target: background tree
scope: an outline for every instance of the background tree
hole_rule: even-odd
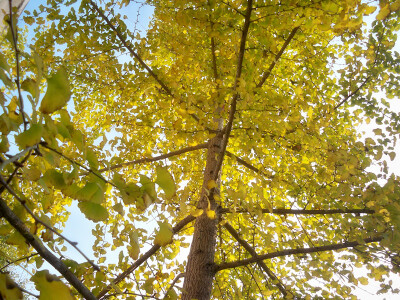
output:
[[[0,76],[4,84],[0,125],[2,136],[1,190],[0,213],[8,223],[1,230],[13,230],[8,242],[17,246],[21,256],[39,253],[29,261],[40,267],[44,259],[60,272],[62,280],[42,269],[31,278],[43,298],[80,296],[87,299],[128,298],[236,299],[281,298],[354,298],[355,287],[374,279],[382,284],[379,292],[393,291],[388,275],[399,271],[399,180],[389,174],[386,159],[395,159],[394,147],[399,128],[399,118],[386,100],[398,96],[399,56],[393,49],[399,24],[400,1],[381,1],[377,3],[357,1],[151,1],[144,3],[132,1],[49,1],[24,18],[35,32],[30,51],[22,51],[12,14],[4,45],[12,55],[2,55]],[[71,203],[76,203],[84,215],[95,223],[93,254],[96,258],[80,264],[64,257],[65,245],[79,246],[61,233]],[[140,36],[135,27],[128,5],[143,7],[146,3],[155,9],[147,34]],[[3,297],[21,297],[20,290],[3,275],[0,282],[0,292]],[[375,138],[361,139],[356,130],[358,125],[372,120],[376,123]],[[107,263],[106,253],[120,253],[118,264]],[[365,276],[358,276],[354,269],[363,266],[367,271]],[[372,165],[380,166],[379,175],[367,170]],[[183,250],[190,242],[190,250],[185,260]]]

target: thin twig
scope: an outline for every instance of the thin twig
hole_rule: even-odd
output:
[[[47,149],[52,151],[64,158],[73,164],[74,164],[85,170],[90,173],[94,174],[97,177],[104,181],[104,182],[116,187],[113,183],[109,181],[99,174],[96,173],[96,172],[89,168],[84,166],[83,164],[77,162],[65,155],[59,151],[49,146],[45,143],[43,143],[39,144]]]
[[[249,252],[252,256],[252,257],[256,258],[259,256],[256,252],[253,247],[240,237],[237,231],[227,222],[222,226],[224,226],[231,235],[231,236],[235,238],[237,242],[245,248],[247,252]],[[281,292],[284,297],[286,297],[288,293],[288,292],[286,288],[279,278],[273,273],[263,261],[258,261],[257,263],[264,272],[267,273],[273,284],[275,284]]]
[[[234,268],[247,265],[253,263],[263,260],[272,258],[298,254],[305,254],[344,249],[348,248],[352,248],[363,244],[357,241],[353,241],[351,242],[347,241],[347,242],[307,248],[288,249],[271,253],[260,255],[250,258],[232,262],[223,263],[215,266],[214,271],[217,272],[225,269]],[[383,237],[379,236],[378,237],[370,238],[363,239],[364,243],[370,243],[382,241]]]
[[[2,171],[8,164],[13,163],[23,156],[24,155],[29,152],[37,148],[37,144],[34,145],[29,147],[28,147],[19,153],[16,154],[9,159],[2,162],[0,166],[0,171]]]
[[[171,90],[166,85],[143,60],[133,49],[130,43],[128,43],[118,28],[112,24],[112,23],[109,19],[98,6],[93,2],[95,1],[90,0],[89,2],[92,7],[101,17],[114,32],[117,36],[120,41],[124,46],[139,63],[161,86],[166,93],[171,96],[174,97]]]
[[[334,107],[334,110],[336,110],[342,105],[346,102],[361,90],[365,84],[367,84],[369,80],[370,80],[372,76],[368,76],[358,87],[347,96]]]
[[[177,281],[185,276],[185,273],[181,273],[177,275],[171,283],[171,284],[167,290],[163,298],[161,299],[166,299],[170,290],[172,289],[177,282]]]
[[[4,200],[0,197],[0,211],[3,217],[14,227],[37,252],[37,253],[56,269],[85,299],[90,300],[98,300],[89,290],[68,268],[64,263],[45,247],[39,239],[33,235],[23,222],[8,206]]]
[[[346,213],[355,214],[374,214],[375,212],[374,210],[368,209],[313,209],[261,209],[262,213],[270,214],[268,213],[275,214],[286,215],[290,214],[295,215],[317,215],[338,214],[342,214]],[[222,208],[220,213],[251,213],[250,211],[243,209],[239,209],[235,211],[231,211],[231,210],[226,208]]]
[[[98,300],[99,299],[104,299],[106,294],[111,290],[113,286],[117,284],[123,280],[137,268],[149,258],[157,252],[157,251],[162,247],[158,245],[154,245],[137,260],[126,270],[119,275],[97,295]],[[173,234],[175,234],[179,232],[184,226],[191,222],[196,218],[191,215],[189,215],[175,225],[172,230],[173,230]]]
[[[265,71],[260,81],[257,85],[256,87],[259,88],[263,85],[270,75],[275,66],[277,62],[280,58],[286,49],[290,42],[293,38],[300,27],[299,26],[294,28],[293,28],[288,37],[285,41],[282,47],[275,57],[273,61],[266,72]]]
[[[208,143],[203,143],[205,144],[201,144],[194,146],[187,147],[176,151],[173,151],[169,153],[157,156],[148,158],[144,158],[119,164],[105,168],[99,170],[99,172],[109,171],[127,166],[144,163],[152,162],[168,158],[174,156],[200,149],[204,149],[208,147]]]
[[[37,223],[41,224],[46,228],[57,235],[58,236],[63,239],[78,251],[92,266],[95,270],[99,271],[100,269],[97,265],[84,254],[77,246],[77,242],[74,242],[65,237],[64,235],[60,233],[55,229],[38,218],[26,204],[26,201],[20,198],[10,186],[5,182],[4,178],[0,175],[0,182],[10,193],[12,195],[16,198]]]
[[[10,176],[8,178],[6,182],[8,184],[9,184],[17,173],[18,171],[29,158],[32,152],[33,151],[29,151],[29,152],[16,166],[14,170]],[[5,188],[4,184],[3,186],[0,187],[0,195],[4,192]]]
[[[22,257],[13,261],[10,261],[5,265],[1,268],[0,267],[0,272],[9,266],[13,264],[15,264],[20,261],[29,259],[30,258],[38,255],[38,253],[33,253],[35,254],[32,254],[28,256]]]

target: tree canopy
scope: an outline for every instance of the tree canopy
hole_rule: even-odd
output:
[[[395,292],[389,275],[398,273],[400,260],[400,181],[387,167],[395,158],[395,146],[400,127],[400,117],[390,106],[399,96],[400,55],[395,49],[400,17],[400,1],[250,0],[155,0],[141,1],[50,0],[22,16],[28,33],[24,35],[18,27],[15,11],[6,17],[8,29],[1,42],[0,69],[2,113],[0,117],[1,144],[0,232],[11,233],[5,241],[17,250],[17,262],[23,259],[38,269],[31,279],[37,291],[20,290],[9,276],[0,273],[0,295],[5,299],[19,299],[26,291],[44,299],[178,299],[272,299],[357,298],[357,287],[376,280],[380,285],[379,293]],[[72,203],[76,204],[85,217],[95,223],[93,253],[83,253],[73,238],[62,233]],[[147,31],[138,31],[140,15],[146,6],[154,10]],[[76,248],[85,260],[82,264],[65,255],[66,245]],[[372,122],[374,137],[363,138],[356,127]],[[58,271],[40,269],[45,260]],[[118,263],[110,263],[106,257],[111,254],[118,256]]]

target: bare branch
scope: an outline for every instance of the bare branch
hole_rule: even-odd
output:
[[[11,187],[5,182],[4,178],[0,175],[0,182],[9,192],[12,195],[17,199],[24,208],[32,217],[35,221],[35,222],[40,224],[54,233],[58,236],[63,239],[78,251],[92,266],[95,270],[99,271],[101,269],[91,260],[77,247],[77,243],[70,240],[56,230],[56,229],[49,225],[44,222],[34,214],[32,210],[26,205],[26,201],[25,201],[19,197]]]
[[[337,250],[359,246],[364,244],[354,241],[350,242],[348,241],[343,243],[333,244],[308,248],[289,249],[275,252],[261,255],[254,257],[233,262],[229,262],[220,264],[215,266],[214,271],[217,272],[225,269],[234,268],[238,267],[243,266],[267,259],[271,259],[277,257],[281,257],[290,255],[301,254],[315,253],[319,252]],[[372,238],[367,238],[363,240],[365,244],[382,241],[383,237],[380,236]]]
[[[237,89],[242,72],[246,41],[247,39],[250,22],[253,0],[247,0],[247,6],[245,16],[245,21],[242,32],[236,70],[236,75],[233,89],[235,90]],[[235,92],[231,102],[229,116],[227,124],[224,131],[224,137],[222,143],[221,151],[216,163],[215,170],[214,174],[215,178],[212,178],[216,181],[219,175],[219,172],[222,166],[223,161],[229,139],[230,133],[232,129],[234,118],[236,111],[236,107],[239,96],[238,92]]]
[[[0,171],[2,171],[8,164],[16,162],[17,160],[27,153],[31,151],[36,148],[37,148],[37,144],[34,145],[29,147],[28,147],[22,151],[14,155],[9,159],[2,162],[0,166]]]
[[[258,256],[256,252],[253,247],[240,237],[237,231],[236,231],[228,222],[224,224],[224,226],[228,231],[238,242],[241,245],[251,254],[253,258],[257,258]],[[263,261],[258,261],[257,263],[260,267],[263,271],[264,270],[272,281],[272,283],[276,285],[284,296],[287,296],[288,291],[286,289],[284,285],[279,279],[268,267]]]
[[[369,209],[325,209],[327,210],[319,209],[275,209],[269,210],[271,209],[261,209],[262,213],[268,213],[284,215],[290,214],[295,215],[316,215],[339,214],[349,213],[356,214],[372,214],[376,211]],[[247,210],[241,209],[234,211],[232,211],[226,208],[221,209],[221,213],[251,213]]]
[[[52,253],[40,242],[38,238],[34,236],[18,216],[10,209],[2,198],[0,198],[0,211],[3,217],[14,227],[37,252],[37,253],[55,268],[85,299],[90,300],[98,300],[89,290],[68,268],[63,262]]]
[[[168,293],[174,286],[177,282],[177,281],[185,276],[185,273],[181,273],[176,276],[167,290],[163,298],[163,299],[167,299]]]
[[[98,299],[104,299],[106,294],[111,290],[113,286],[117,284],[123,280],[137,268],[149,258],[157,252],[161,247],[162,246],[154,245],[138,259],[126,270],[119,275],[106,287],[97,295]],[[191,222],[196,218],[191,215],[189,215],[179,222],[173,227],[173,234],[175,234],[179,232],[184,226]]]
[[[277,62],[280,58],[286,49],[290,42],[293,38],[300,27],[299,26],[294,28],[293,28],[288,37],[285,41],[282,47],[275,57],[273,61],[266,72],[264,72],[260,81],[257,85],[256,87],[259,88],[263,85],[270,75],[275,66]]]
[[[138,159],[133,161],[123,163],[109,167],[105,168],[99,170],[99,172],[109,171],[112,170],[131,165],[152,162],[168,158],[174,156],[200,149],[204,149],[208,147],[208,143],[203,143],[205,144],[201,144],[194,146],[188,147],[175,151],[173,151],[169,153],[161,155],[155,157]]]

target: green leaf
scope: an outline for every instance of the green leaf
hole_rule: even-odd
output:
[[[9,72],[10,68],[10,66],[9,66],[6,58],[4,54],[0,53],[0,68],[1,68],[6,71]]]
[[[153,200],[155,200],[157,197],[155,186],[155,183],[151,181],[148,177],[144,175],[140,175],[140,182],[142,186],[142,190],[148,194],[152,199]]]
[[[90,220],[94,221],[95,222],[104,221],[108,219],[108,210],[99,204],[91,202],[80,202],[79,201],[78,206],[83,214]]]
[[[88,201],[99,204],[103,203],[104,199],[104,193],[101,187],[95,182],[87,182],[84,187],[76,193],[76,199],[80,200],[81,201]]]
[[[86,150],[86,160],[88,161],[89,165],[92,170],[96,170],[98,167],[98,161],[95,152],[91,149],[87,147]]]
[[[173,232],[171,227],[168,223],[164,222],[159,224],[160,226],[159,230],[156,235],[154,240],[154,244],[156,245],[163,246],[167,245],[172,242]]]
[[[54,275],[51,275],[48,270],[38,271],[35,275],[33,275],[31,279],[35,284],[36,289],[40,292],[40,300],[55,300],[53,299],[62,300],[73,300],[74,298],[69,288]]]
[[[169,289],[165,297],[166,300],[177,300],[178,298],[178,296],[174,288],[170,288],[172,289]]]
[[[36,96],[36,86],[37,84],[35,80],[33,79],[30,78],[26,79],[22,82],[21,87],[24,90],[28,92],[35,98]]]
[[[124,214],[124,208],[123,208],[124,206],[120,203],[115,203],[117,204],[113,205],[113,209],[118,213],[123,216]]]
[[[21,150],[39,143],[41,139],[43,132],[43,125],[39,124],[33,124],[29,129],[21,133],[15,137],[15,141],[20,148]]]
[[[58,189],[63,189],[67,186],[63,175],[54,169],[49,169],[51,170],[47,170],[43,177],[43,179],[47,186],[52,186]]]
[[[12,88],[13,84],[11,80],[8,76],[3,69],[0,69],[0,80],[3,81],[4,84],[9,87]]]
[[[171,198],[175,195],[176,189],[175,183],[173,178],[166,167],[161,167],[157,166],[156,171],[157,177],[156,182],[163,190],[167,199]]]
[[[9,148],[9,143],[7,138],[8,137],[3,135],[1,136],[0,149],[0,153],[4,153],[8,152]]]
[[[61,67],[53,76],[47,79],[48,84],[46,93],[42,100],[39,110],[45,114],[50,114],[60,109],[67,103],[70,98],[71,94],[70,87],[66,70],[64,67]]]
[[[138,233],[135,229],[135,231],[131,231],[129,234],[130,242],[130,247],[128,248],[128,252],[131,258],[135,260],[138,258],[140,252],[140,248],[138,240]]]
[[[15,282],[6,274],[4,274],[0,273],[0,299],[9,300],[14,300],[23,299],[23,295],[21,291],[17,286]]]
[[[376,20],[384,20],[391,12],[389,5],[390,4],[388,4],[384,6],[377,15],[376,18]]]
[[[129,183],[126,187],[120,190],[121,191],[121,195],[125,205],[127,205],[136,203],[136,201],[142,197],[142,193],[140,189],[137,185],[133,183]]]

